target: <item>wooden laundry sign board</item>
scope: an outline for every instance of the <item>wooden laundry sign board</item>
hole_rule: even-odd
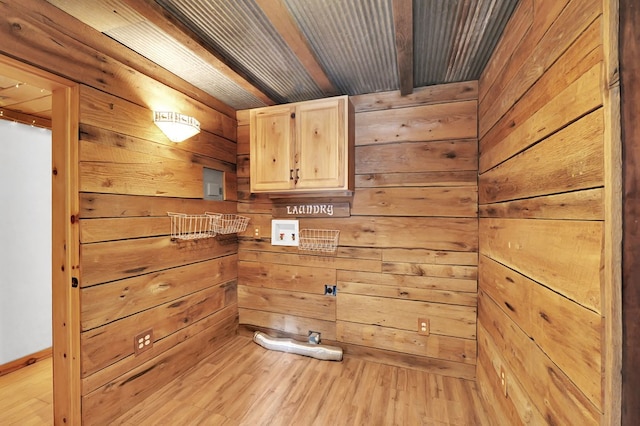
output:
[[[330,217],[350,217],[350,206],[348,202],[342,203],[289,203],[278,205],[274,205],[272,209],[272,216],[276,218],[313,217],[313,218]]]

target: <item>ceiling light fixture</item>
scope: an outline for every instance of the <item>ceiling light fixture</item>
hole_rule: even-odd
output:
[[[154,122],[172,142],[181,142],[188,138],[192,137],[200,132],[200,124],[198,120],[192,117],[175,112],[159,111],[154,111]]]

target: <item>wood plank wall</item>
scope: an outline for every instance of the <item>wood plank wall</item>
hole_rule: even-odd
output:
[[[356,187],[349,218],[300,218],[300,228],[340,229],[339,247],[336,256],[317,256],[298,253],[296,248],[273,246],[269,243],[273,203],[267,196],[250,194],[248,111],[238,112],[238,211],[251,217],[251,225],[240,241],[238,272],[238,301],[241,324],[249,328],[264,329],[275,335],[289,335],[305,340],[309,330],[321,332],[323,341],[338,344],[349,354],[470,379],[475,378],[476,348],[477,258],[478,243],[477,220],[477,81],[424,88],[405,98],[394,92],[352,97],[356,112]],[[429,320],[430,335],[418,334],[418,318]],[[324,284],[337,285],[337,296],[324,296]],[[253,238],[257,227],[259,238]]]
[[[0,13],[7,25],[0,26],[3,41],[0,51],[80,83],[79,157],[80,239],[80,288],[81,312],[69,312],[70,320],[79,322],[81,348],[79,360],[70,360],[74,367],[81,364],[82,424],[107,424],[121,413],[142,401],[164,384],[192,366],[237,332],[237,240],[210,239],[183,243],[170,242],[168,211],[202,214],[206,211],[236,212],[236,201],[202,201],[202,167],[208,167],[228,172],[227,181],[235,182],[237,126],[233,110],[199,91],[190,89],[197,99],[159,82],[167,76],[151,63],[105,36],[89,28],[47,3],[35,0],[1,2]],[[170,143],[152,122],[152,109],[162,105],[196,117],[201,122],[202,133],[180,144]],[[153,348],[135,356],[133,336],[148,329],[153,329]],[[66,418],[56,418],[56,424],[67,423]],[[185,83],[176,82],[176,86],[186,91]]]
[[[208,123],[205,116],[218,114],[213,109],[202,111],[203,132],[180,144],[170,143],[152,122],[150,110],[104,92],[82,85],[81,92],[79,168],[80,172],[81,294],[81,340],[83,391],[83,419],[86,424],[102,424],[117,416],[196,363],[214,349],[219,338],[235,334],[236,318],[237,240],[206,239],[184,242],[171,241],[168,210],[200,215],[207,211],[228,213],[236,211],[236,202],[203,201],[203,166],[235,174],[235,132],[224,133]],[[153,329],[153,348],[137,356],[134,352],[134,335]]]
[[[496,424],[600,424],[607,396],[603,392],[604,375],[605,316],[603,297],[605,160],[603,90],[603,13],[601,0],[521,1],[479,82],[479,215],[478,386]]]

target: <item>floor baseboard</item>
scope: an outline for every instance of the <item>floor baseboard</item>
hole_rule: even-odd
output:
[[[29,355],[20,358],[5,364],[0,365],[0,376],[2,376],[18,370],[25,367],[33,364],[41,360],[48,358],[52,356],[52,348],[50,347],[45,349]]]

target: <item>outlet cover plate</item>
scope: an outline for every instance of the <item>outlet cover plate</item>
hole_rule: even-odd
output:
[[[153,346],[153,332],[152,328],[142,332],[134,336],[134,351],[135,355],[139,355],[139,354],[152,348]]]
[[[418,334],[428,336],[430,333],[430,328],[429,319],[425,318],[418,318]]]

